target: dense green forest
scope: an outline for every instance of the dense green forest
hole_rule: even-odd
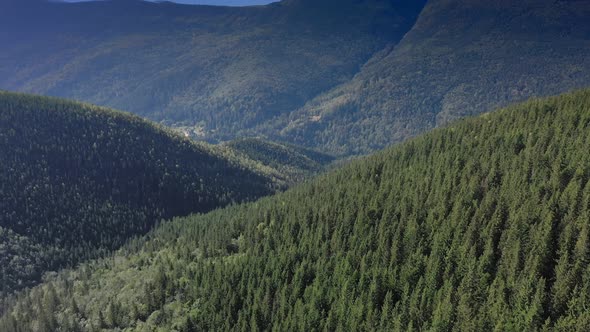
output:
[[[308,147],[319,147],[334,154],[365,154],[416,135],[459,118],[488,111],[536,96],[552,95],[590,86],[590,1],[523,0],[519,1],[451,0],[430,0],[411,29],[399,44],[393,44],[376,53],[352,80],[307,102],[302,108],[262,125],[259,131],[272,138],[284,140]]]
[[[266,6],[244,7],[189,6],[166,2],[159,3],[134,0],[99,1],[76,3],[42,0],[2,1],[0,5],[0,44],[4,46],[0,56],[0,89],[71,98],[128,111],[165,124],[191,127],[199,139],[230,140],[239,137],[238,132],[300,107],[309,99],[352,78],[362,64],[376,51],[389,43],[399,41],[411,27],[426,0],[313,0],[290,0]]]
[[[351,164],[273,197],[164,223],[145,237],[132,242],[112,257],[90,262],[77,269],[60,273],[31,291],[5,301],[6,311],[0,321],[0,331],[96,331],[100,330],[159,331],[240,330],[313,331],[348,331],[371,330],[396,331],[533,331],[537,330],[582,331],[590,330],[590,206],[590,90],[547,99],[537,100],[453,124]]]
[[[0,294],[31,285],[40,280],[43,272],[69,265],[119,247],[132,236],[146,232],[162,219],[197,212],[204,212],[227,204],[249,200],[271,193],[280,188],[273,175],[254,163],[243,164],[237,154],[232,158],[216,149],[202,144],[198,145],[135,116],[89,105],[56,99],[0,92],[0,279],[2,283]]]

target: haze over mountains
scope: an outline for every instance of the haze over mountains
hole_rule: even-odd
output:
[[[590,84],[589,44],[590,24],[587,18],[590,11],[588,1],[526,1],[430,0],[422,12],[424,2],[407,0],[321,1],[291,0],[255,8],[221,8],[147,3],[131,0],[70,4],[48,4],[38,0],[27,0],[27,5],[2,11],[0,39],[6,50],[0,55],[0,88],[68,97],[126,110],[174,126],[184,126],[195,138],[214,141],[231,139],[244,135],[259,135],[318,148],[341,155],[364,154],[463,116],[539,95],[554,94]]]
[[[191,125],[204,139],[232,139],[238,133],[302,106],[307,100],[324,91],[349,80],[373,53],[387,44],[398,41],[411,27],[422,6],[421,1],[319,1],[293,0],[262,7],[222,7],[188,6],[169,3],[153,3],[129,0],[68,4],[29,0],[24,4],[4,5],[0,19],[0,41],[7,50],[0,55],[0,88],[72,98],[125,110],[171,125]]]

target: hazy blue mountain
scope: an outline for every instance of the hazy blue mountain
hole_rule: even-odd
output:
[[[266,128],[267,133],[302,145],[320,147],[335,153],[349,154],[365,153],[402,140],[460,117],[486,111],[534,96],[550,95],[590,85],[590,1],[527,0],[523,1],[445,0],[430,0],[412,29],[398,45],[392,44],[372,57],[352,80],[310,101],[302,108],[285,116]]]
[[[69,4],[47,3],[41,0],[25,0],[1,3],[0,42],[6,46],[0,57],[0,88],[68,97],[127,110],[156,121],[181,128],[198,140],[225,141],[244,136],[262,136],[274,141],[284,141],[338,155],[364,154],[397,142],[458,118],[536,96],[550,95],[590,85],[590,37],[589,2],[582,1],[527,0],[523,1],[431,0],[423,7],[424,1],[394,0],[286,0],[266,6],[238,7],[192,6],[124,0]]]
[[[266,6],[250,7],[227,7],[193,6],[125,0],[73,3],[49,3],[41,0],[5,1],[0,6],[0,44],[4,46],[0,58],[0,88],[10,90],[71,98],[126,110],[166,124],[191,126],[199,133],[198,138],[213,139],[232,139],[242,130],[251,128],[282,114],[286,114],[304,105],[307,100],[339,84],[347,82],[376,51],[390,43],[396,43],[410,29],[423,5],[423,1],[406,0],[324,1],[291,0]]]

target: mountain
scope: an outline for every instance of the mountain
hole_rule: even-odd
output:
[[[434,127],[443,125],[455,119],[487,111],[535,96],[551,95],[590,86],[590,18],[590,3],[586,1],[527,0],[521,1],[446,0],[430,0],[411,29],[399,44],[393,43],[372,57],[352,80],[310,101],[303,107],[261,127],[260,131],[276,139],[286,140],[303,146],[321,148],[336,154],[364,154],[393,143],[397,143]]]
[[[361,330],[405,331],[413,330],[460,331],[526,331],[530,330],[587,331],[590,327],[590,251],[590,153],[590,90],[547,99],[537,99],[493,113],[465,120],[414,139],[344,167],[281,194],[252,203],[173,221],[162,225],[146,237],[130,244],[111,258],[91,262],[76,270],[66,271],[8,304],[10,308],[0,320],[0,329],[9,331],[50,330],[70,331],[103,329],[137,331],[160,329],[181,331],[212,330],[356,331]]]
[[[133,236],[147,232],[162,219],[197,212],[205,212],[227,204],[251,200],[274,192],[277,187],[271,176],[256,169],[242,165],[238,157],[229,159],[211,147],[194,143],[135,116],[94,106],[57,99],[10,93],[0,91],[0,218],[0,277],[2,284],[0,294],[32,285],[40,280],[42,274],[118,248]]]
[[[366,154],[476,112],[487,111],[536,96],[545,96],[590,86],[590,34],[590,3],[580,0],[526,0],[520,1],[444,0],[286,0],[265,6],[243,7],[189,6],[166,2],[154,3],[135,0],[116,0],[80,3],[58,3],[41,0],[4,1],[0,6],[0,41],[4,50],[0,56],[0,88],[72,98],[125,110],[170,126],[182,128],[199,140],[223,142],[246,136],[286,142],[340,156]]]
[[[410,28],[426,0],[324,0],[320,1],[290,0],[265,6],[243,7],[188,6],[168,2],[156,3],[134,0],[118,0],[75,3],[62,3],[39,0],[5,1],[0,6],[0,44],[4,47],[0,59],[0,89],[64,97],[129,111],[156,121],[175,126],[191,126],[201,140],[231,140],[247,129],[303,106],[307,100],[351,78],[373,53],[388,44],[398,42]]]
[[[274,169],[278,174],[282,174],[286,181],[293,183],[300,182],[326,169],[329,165],[335,161],[335,157],[312,150],[288,144],[268,141],[258,138],[241,138],[224,144],[234,151],[244,159],[249,159],[254,160],[263,165]]]

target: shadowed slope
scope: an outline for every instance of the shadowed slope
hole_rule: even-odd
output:
[[[237,158],[230,161],[205,145],[196,145],[135,116],[89,105],[50,98],[0,92],[0,224],[0,278],[2,285],[1,293],[28,286],[38,281],[43,273],[119,247],[132,236],[146,232],[163,218],[207,211],[230,203],[253,199],[273,192],[274,185],[270,178],[240,164]]]

